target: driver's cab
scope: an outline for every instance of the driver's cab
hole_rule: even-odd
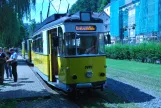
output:
[[[64,43],[65,47],[64,54],[66,56],[81,56],[96,55],[105,54],[104,39],[104,37],[103,33],[65,33],[64,36]]]

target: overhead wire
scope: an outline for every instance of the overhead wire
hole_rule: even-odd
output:
[[[61,0],[60,1],[59,8],[58,9],[58,13],[59,13],[61,2]]]
[[[68,0],[65,1],[69,4]]]
[[[51,4],[50,0],[49,1],[48,9],[47,14],[47,18],[49,16],[50,10],[50,4]]]
[[[43,0],[42,5],[42,10],[43,12],[43,8],[44,0]]]
[[[50,0],[50,2],[52,6],[56,12],[57,13],[58,13],[55,7],[52,2],[54,0]]]
[[[40,14],[41,12],[41,17],[40,15],[41,19],[42,20],[43,20],[42,11],[43,13],[43,8],[44,0],[42,2],[42,8]],[[42,22],[42,21],[41,20],[41,22]]]
[[[70,4],[69,4],[68,0],[65,1],[68,3],[67,12],[65,13],[68,13]]]

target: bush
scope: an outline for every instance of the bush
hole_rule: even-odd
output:
[[[153,62],[153,64],[156,60],[160,60],[161,62],[161,43],[140,43],[142,44],[135,45],[123,44],[125,45],[120,44],[116,44],[111,46],[106,46],[106,50],[107,58],[117,59],[124,60],[122,59],[132,60],[144,62]]]

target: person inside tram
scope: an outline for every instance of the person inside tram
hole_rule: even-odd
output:
[[[91,47],[87,49],[86,48],[85,54],[96,54],[97,52],[97,40],[95,39],[90,43],[92,43]]]

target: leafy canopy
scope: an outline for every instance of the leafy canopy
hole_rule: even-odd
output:
[[[0,32],[0,46],[3,47],[11,47],[19,45],[22,40],[27,37],[27,31],[23,23],[22,19],[24,15],[26,16],[30,15],[30,11],[31,3],[34,7],[35,6],[36,0],[0,0]]]
[[[70,14],[71,12],[72,14],[77,12],[80,11],[86,11],[99,12],[103,11],[104,7],[111,1],[109,0],[76,0],[78,1],[74,4],[73,5],[70,10]]]

